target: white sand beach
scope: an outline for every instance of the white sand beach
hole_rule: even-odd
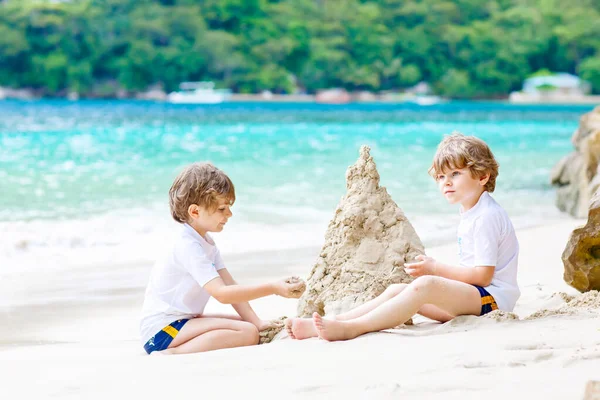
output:
[[[588,302],[595,302],[595,310],[565,304],[566,295],[582,296],[562,280],[563,266],[560,257],[572,229],[585,221],[562,219],[534,228],[517,230],[521,248],[519,279],[522,295],[515,310],[518,320],[496,314],[492,317],[460,317],[446,324],[434,323],[423,318],[415,318],[415,326],[366,335],[352,341],[331,343],[316,339],[300,341],[285,339],[264,345],[199,354],[165,357],[145,355],[138,337],[138,321],[144,289],[151,265],[111,265],[50,271],[30,270],[3,276],[0,281],[0,359],[5,371],[0,378],[2,398],[38,399],[215,398],[243,398],[404,399],[517,399],[534,398],[557,399],[582,399],[587,381],[600,379],[600,313],[598,296],[587,296]],[[227,266],[240,283],[250,283],[295,274],[306,278],[319,249],[310,248],[290,251],[224,255]],[[263,319],[295,315],[297,300],[270,297],[251,303]],[[428,254],[449,262],[457,259],[455,244],[426,249]],[[210,303],[207,312],[229,310],[228,306]]]

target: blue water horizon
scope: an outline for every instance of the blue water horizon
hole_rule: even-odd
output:
[[[356,160],[361,144],[369,145],[382,179],[382,183],[405,211],[418,215],[445,211],[427,171],[436,147],[444,135],[456,131],[480,137],[488,142],[499,161],[498,196],[506,199],[508,209],[518,214],[536,205],[549,205],[549,170],[560,158],[571,151],[570,136],[577,126],[579,117],[592,109],[591,105],[518,105],[501,102],[476,102],[456,101],[428,106],[405,103],[355,103],[336,105],[310,103],[230,102],[213,105],[181,105],[144,101],[85,100],[74,102],[64,100],[0,101],[0,185],[0,221],[25,221],[39,218],[48,219],[75,218],[90,212],[99,213],[139,206],[159,207],[166,202],[166,193],[174,176],[183,165],[196,161],[211,161],[230,175],[237,187],[239,207],[250,217],[277,219],[264,210],[286,209],[286,213],[331,210],[344,192],[344,170]]]
[[[582,114],[591,110],[592,106],[526,106],[501,103],[453,102],[430,106],[381,103],[330,105],[303,103],[226,103],[215,105],[176,105],[143,101],[85,101],[45,100],[41,101],[0,101],[0,274],[41,267],[48,269],[112,264],[151,263],[179,228],[168,211],[168,191],[174,178],[185,164],[208,160],[226,172],[235,183],[237,199],[233,207],[233,217],[216,239],[225,258],[234,253],[281,251],[292,248],[317,250],[322,245],[327,225],[346,190],[345,169],[357,161],[361,145],[369,145],[383,185],[417,231],[425,247],[454,240],[459,208],[448,204],[427,172],[440,139],[454,131],[477,136],[488,142],[501,167],[493,197],[506,209],[517,229],[566,218],[555,206],[555,189],[550,184],[550,169],[573,149],[571,138]]]

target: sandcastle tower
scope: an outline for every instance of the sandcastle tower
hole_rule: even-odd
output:
[[[414,279],[404,272],[404,263],[413,261],[417,255],[424,254],[424,248],[414,229],[402,211],[392,199],[384,187],[379,186],[380,178],[368,146],[361,146],[359,160],[346,171],[347,192],[338,205],[333,218],[330,222],[325,237],[325,243],[316,262],[308,278],[307,289],[299,301],[298,316],[307,317],[316,312],[322,315],[336,315],[349,310],[377,296],[393,283],[409,283]]]

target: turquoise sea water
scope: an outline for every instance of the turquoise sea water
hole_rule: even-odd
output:
[[[570,138],[582,114],[591,110],[592,106],[520,106],[497,103],[456,102],[428,107],[400,104],[362,104],[337,106],[309,104],[229,103],[218,105],[175,105],[148,102],[96,101],[67,102],[61,101],[20,102],[5,101],[0,103],[0,220],[7,235],[17,225],[19,232],[28,232],[27,224],[46,224],[44,229],[53,230],[62,223],[93,220],[97,224],[107,225],[103,216],[120,216],[114,220],[146,222],[165,213],[170,183],[182,166],[193,161],[209,160],[228,173],[236,185],[238,199],[233,211],[241,222],[273,226],[312,222],[324,227],[345,189],[345,169],[357,160],[359,147],[363,144],[369,145],[381,176],[381,183],[411,219],[441,218],[458,212],[446,204],[427,172],[436,147],[442,136],[455,130],[478,136],[488,142],[500,163],[500,173],[495,196],[513,218],[543,218],[557,213],[553,205],[555,192],[549,183],[550,168],[572,149]]]

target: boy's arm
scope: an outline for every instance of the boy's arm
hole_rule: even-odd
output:
[[[455,280],[474,285],[485,287],[491,283],[495,270],[495,266],[479,266],[472,268],[468,268],[450,265],[442,263],[428,256],[418,256],[419,262],[405,264],[405,269],[408,274],[414,277],[426,275],[435,275]]]
[[[233,307],[239,315],[243,320],[249,322],[258,327],[259,327],[262,321],[258,317],[248,302],[241,302],[243,303],[232,304]],[[237,285],[237,283],[225,267],[217,271],[219,274],[225,285]]]
[[[459,281],[466,283],[483,287],[489,286],[492,280],[494,274],[495,268],[494,266],[479,266],[472,268],[468,268],[450,265],[435,261],[434,260],[435,265],[434,274],[435,275]]]
[[[291,280],[291,278],[271,283],[252,285],[236,285],[238,284],[227,285],[220,276],[206,283],[203,287],[209,294],[222,304],[237,304],[274,294],[288,298],[299,298],[306,286],[302,280]]]

